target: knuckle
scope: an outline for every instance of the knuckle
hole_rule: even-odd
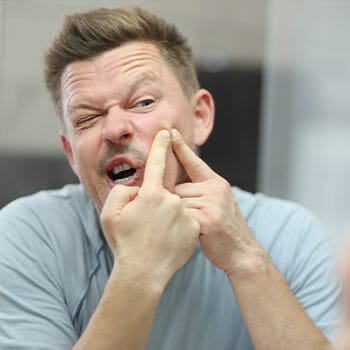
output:
[[[142,199],[144,203],[146,206],[152,203],[153,204],[158,204],[162,201],[163,197],[162,192],[156,189],[150,188],[145,192],[143,194]]]
[[[181,208],[183,207],[183,203],[181,199],[178,195],[174,194],[170,194],[169,197],[169,202],[171,206],[177,209]]]
[[[214,187],[219,197],[217,198],[226,198],[227,200],[227,195],[232,195],[232,189],[230,183],[225,179],[220,177],[219,179],[215,179],[214,182]]]
[[[230,183],[226,180],[224,180],[224,190],[231,195],[232,195],[232,188]]]
[[[226,179],[222,179],[223,183],[224,190],[228,192],[231,192],[231,185]]]
[[[193,170],[196,170],[201,168],[202,164],[202,160],[199,158],[195,158],[195,159],[190,161],[188,165],[189,168]]]
[[[110,219],[110,215],[109,210],[104,207],[101,212],[100,215],[100,219],[101,223],[105,223],[109,221]]]
[[[219,177],[215,180],[219,183],[220,187],[221,188],[225,191],[231,191],[231,186],[229,182],[224,178],[220,177]]]
[[[114,198],[118,198],[122,195],[127,191],[127,188],[123,185],[119,184],[115,184],[111,190],[110,195],[109,193],[109,198],[113,198],[114,201],[116,199]],[[111,202],[111,199],[110,200]]]
[[[164,203],[166,199],[166,191],[162,188],[157,187],[159,186],[153,186],[149,187],[143,192],[141,197],[140,198],[142,201],[142,203],[146,208],[150,206],[158,206]]]
[[[102,211],[102,212],[100,216],[100,220],[101,224],[104,229],[104,230],[109,231],[113,225],[114,223],[114,219],[112,215],[107,211]]]

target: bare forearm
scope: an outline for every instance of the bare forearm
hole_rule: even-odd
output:
[[[254,260],[244,274],[240,276],[230,276],[230,281],[237,301],[256,350],[278,350],[282,349],[289,350],[332,349],[331,344],[308,316],[294,296],[284,278],[264,253],[261,253],[258,259]]]
[[[93,350],[139,350],[144,349],[153,321],[154,315],[163,289],[160,285],[150,281],[143,275],[125,274],[115,267],[107,284],[102,298],[85,331],[72,350],[82,350],[86,349]]]

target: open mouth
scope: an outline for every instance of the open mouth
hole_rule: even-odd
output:
[[[136,169],[125,163],[120,165],[114,166],[111,170],[107,172],[108,177],[116,184],[122,184],[132,179],[132,178],[136,171]]]

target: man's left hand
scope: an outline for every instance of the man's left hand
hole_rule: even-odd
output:
[[[200,223],[200,242],[204,253],[211,262],[217,267],[225,271],[228,276],[234,273],[236,269],[239,270],[242,264],[244,265],[246,258],[250,256],[251,250],[256,244],[234,198],[230,184],[223,178],[213,171],[203,160],[199,158],[185,142],[180,134],[176,130],[172,130],[172,146],[175,154],[187,173],[191,182],[180,184],[175,187],[175,193],[181,198],[193,217]]]

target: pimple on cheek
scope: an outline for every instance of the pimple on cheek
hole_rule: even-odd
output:
[[[165,123],[164,121],[157,132],[162,129],[165,129],[170,131],[173,127],[172,123],[165,121]]]

